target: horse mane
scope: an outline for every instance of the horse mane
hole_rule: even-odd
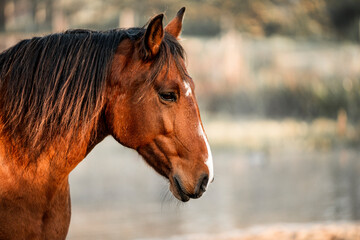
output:
[[[0,133],[9,136],[17,146],[23,147],[27,153],[37,157],[49,143],[75,129],[84,129],[97,121],[104,105],[104,93],[106,81],[110,71],[113,57],[120,42],[126,38],[135,41],[141,39],[145,32],[145,28],[132,28],[128,29],[115,29],[104,32],[78,29],[31,39],[24,40],[0,54],[0,122],[2,126]],[[174,56],[184,58],[184,51],[178,42],[166,33],[158,55],[153,63],[153,69],[150,79],[154,79],[159,73],[164,64],[169,60],[169,54]]]

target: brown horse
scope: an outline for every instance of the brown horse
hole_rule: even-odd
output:
[[[213,169],[211,153],[202,125],[194,92],[194,84],[184,65],[184,52],[177,40],[181,31],[184,8],[182,8],[174,19],[163,29],[163,14],[158,15],[150,20],[147,28],[116,29],[104,32],[99,32],[84,30],[75,30],[22,41],[0,54],[0,239],[65,239],[70,221],[70,201],[68,175],[85,157],[95,145],[110,135],[123,145],[136,150],[157,172],[169,180],[171,191],[175,197],[184,202],[201,196],[213,178]]]

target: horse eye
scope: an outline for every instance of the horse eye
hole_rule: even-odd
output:
[[[161,92],[163,93],[159,93],[160,98],[165,101],[171,102],[175,102],[177,100],[177,96],[175,92]]]

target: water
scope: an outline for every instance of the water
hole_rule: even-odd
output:
[[[158,175],[139,157],[135,151],[123,148],[110,138],[98,145],[91,153],[70,175],[70,180],[72,203],[72,217],[68,239],[128,239],[163,238],[175,235],[198,233],[217,233],[250,226],[285,222],[290,223],[353,221],[360,220],[360,163],[358,150],[342,149],[324,152],[312,152],[293,149],[284,149],[274,152],[240,152],[235,150],[213,149],[215,172],[215,180],[202,198],[183,204],[174,199],[168,191],[167,181]]]

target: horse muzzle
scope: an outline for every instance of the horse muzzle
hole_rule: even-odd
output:
[[[201,197],[206,190],[206,187],[209,180],[209,178],[208,174],[202,174],[194,186],[192,191],[187,190],[184,183],[181,179],[179,175],[175,174],[173,177],[169,178],[170,180],[170,190],[176,198],[183,202],[186,202],[190,200],[190,198],[195,199]],[[187,186],[189,185],[188,183]]]

